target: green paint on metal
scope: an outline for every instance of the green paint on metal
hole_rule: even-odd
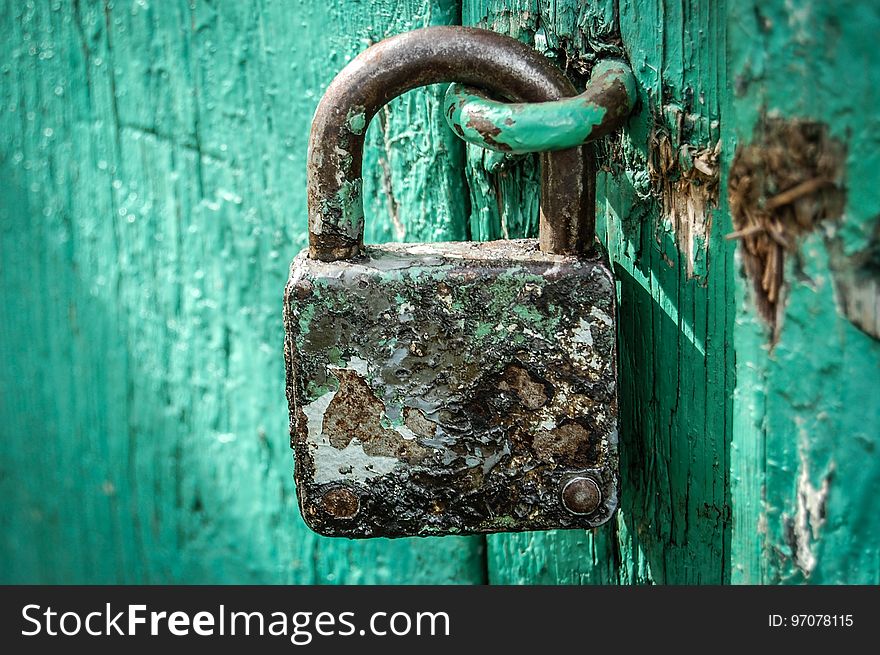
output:
[[[495,325],[492,323],[480,322],[477,327],[474,333],[474,338],[482,340],[484,338],[488,336],[493,332]]]
[[[446,96],[446,115],[450,124],[465,141],[489,149],[517,154],[563,149],[576,146],[588,140],[595,127],[600,125],[607,111],[604,107],[577,99],[567,99],[549,103],[505,103],[487,99],[479,94],[468,92],[467,88],[460,85],[451,85]]]
[[[357,135],[362,134],[366,128],[366,115],[362,110],[351,114],[348,118],[348,123],[352,132]]]
[[[312,307],[305,311],[304,311],[300,317],[300,328],[303,333],[307,333],[312,320],[315,309],[316,308]]]
[[[324,202],[323,211],[327,212],[338,211],[347,224],[352,226],[360,232],[364,224],[364,207],[362,195],[362,188],[363,180],[360,178],[343,184],[333,199]]]
[[[534,103],[509,103],[492,100],[468,87],[456,84],[451,85],[446,93],[444,114],[451,128],[467,142],[492,150],[517,154],[565,149],[580,145],[596,137],[607,121],[610,109],[601,102],[601,91],[609,85],[620,84],[626,89],[627,106],[613,109],[628,115],[636,98],[635,80],[628,66],[617,61],[605,60],[595,66],[586,92],[578,96],[552,102]]]

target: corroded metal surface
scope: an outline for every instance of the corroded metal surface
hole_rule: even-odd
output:
[[[556,100],[577,94],[573,85],[551,61],[532,48],[508,36],[487,30],[437,25],[388,38],[362,52],[340,72],[327,89],[314,115],[308,153],[308,202],[311,257],[325,261],[340,260],[360,254],[363,240],[362,161],[365,132],[373,115],[387,102],[413,88],[439,82],[459,82],[474,85],[514,101],[535,102]],[[540,201],[541,249],[546,252],[577,254],[591,250],[594,240],[595,173],[592,159],[584,146],[541,154],[542,193]]]
[[[513,153],[544,152],[571,148],[602,137],[620,126],[631,113],[637,97],[635,79],[629,66],[622,61],[604,60],[594,66],[589,83],[584,92],[576,96],[553,101],[534,103],[510,103],[490,99],[479,89],[458,84],[451,85],[445,97],[445,116],[452,130],[464,140],[487,149]]]
[[[361,171],[364,134],[372,116],[387,101],[414,87],[442,81],[472,83],[511,100],[534,102],[558,100],[575,94],[574,87],[549,60],[516,40],[490,31],[453,27],[412,31],[376,44],[353,60],[331,83],[316,112],[309,144],[309,250],[295,259],[285,297],[286,363],[298,499],[307,524],[322,534],[355,537],[420,535],[593,527],[609,519],[617,504],[617,420],[614,285],[605,260],[594,254],[594,164],[583,146],[542,154],[541,224],[539,240],[477,244],[391,245],[364,249]],[[590,130],[609,129],[630,110],[613,102]],[[632,89],[600,75],[606,101]]]
[[[365,248],[365,255],[351,261],[325,263],[301,254],[293,263],[284,303],[288,391],[299,503],[307,524],[322,534],[355,537],[419,535],[593,527],[609,519],[617,504],[617,421],[614,284],[604,259],[542,254],[535,240],[485,243],[399,244]]]

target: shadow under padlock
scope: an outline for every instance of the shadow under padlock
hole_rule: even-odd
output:
[[[594,122],[577,142],[609,132],[624,121],[634,103],[631,73],[621,62],[581,96],[547,58],[516,40],[490,31],[459,27],[432,27],[389,38],[358,55],[331,83],[316,112],[309,145],[309,248],[294,260],[284,300],[285,354],[297,494],[305,522],[320,534],[350,537],[388,537],[596,527],[611,518],[618,501],[616,333],[614,283],[606,258],[594,247],[594,168],[586,147],[556,141],[558,150],[541,154],[542,176],[540,238],[509,241],[363,246],[361,167],[365,131],[370,119],[386,102],[415,87],[446,81],[472,85],[525,104],[494,103],[471,89],[451,91],[451,118],[472,117],[456,133],[486,146],[526,152],[537,148],[515,134],[515,118],[552,110],[555,103],[590,105]],[[489,124],[473,117],[501,115],[508,142]]]

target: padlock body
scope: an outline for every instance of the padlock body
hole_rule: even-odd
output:
[[[613,278],[603,257],[581,258],[539,253],[536,240],[369,246],[358,260],[327,263],[311,259],[304,252],[294,260],[284,299],[285,355],[297,494],[302,514],[310,528],[325,535],[355,537],[430,535],[593,527],[607,521],[616,508],[618,488],[616,334]],[[585,485],[586,493],[568,493]]]

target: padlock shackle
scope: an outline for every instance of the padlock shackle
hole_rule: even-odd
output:
[[[358,55],[332,80],[315,112],[308,148],[308,201],[310,256],[327,262],[355,257],[363,246],[362,158],[366,128],[377,111],[394,98],[417,87],[444,82],[456,82],[481,88],[517,102],[546,102],[576,95],[576,89],[560,70],[542,54],[511,37],[487,30],[455,26],[441,26],[419,29],[383,40]],[[593,248],[595,224],[595,168],[587,145],[541,154],[540,250],[560,254],[583,254]]]

